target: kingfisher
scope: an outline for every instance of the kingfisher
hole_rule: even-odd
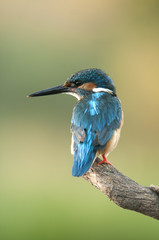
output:
[[[72,118],[71,123],[72,141],[71,148],[71,152],[74,156],[72,171],[73,176],[79,177],[86,173],[90,168],[96,158],[101,154],[102,158],[99,164],[103,164],[104,163],[112,165],[107,159],[109,153],[113,151],[117,145],[119,140],[120,136],[121,129],[123,125],[123,112],[121,108],[121,103],[117,96],[115,87],[112,79],[102,70],[94,68],[82,70],[71,75],[64,84],[51,88],[33,93],[27,96],[30,97],[34,97],[41,96],[64,93],[72,95],[77,98],[77,102],[73,110]]]

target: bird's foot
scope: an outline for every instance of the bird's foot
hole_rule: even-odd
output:
[[[113,166],[107,159],[105,156],[106,155],[102,155],[103,160],[98,163],[99,165],[105,163],[110,165]]]

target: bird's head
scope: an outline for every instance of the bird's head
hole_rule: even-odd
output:
[[[103,71],[99,69],[91,68],[93,69],[88,69],[77,72],[75,74],[71,75],[65,83],[59,86],[30,94],[29,97],[41,96],[48,95],[63,93],[71,94],[79,99],[84,97],[89,94],[92,94],[96,92],[108,92],[112,94],[112,95],[116,95],[116,92],[114,84],[111,78]]]

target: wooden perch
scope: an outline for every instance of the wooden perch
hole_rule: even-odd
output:
[[[84,179],[89,181],[90,183],[96,187],[106,195],[115,203],[119,206],[125,209],[133,210],[137,212],[141,213],[159,220],[159,187],[152,185],[149,187],[142,186],[137,183],[124,175],[112,166],[106,164],[98,165],[98,162],[102,160],[97,158],[89,171],[85,174],[83,176]]]

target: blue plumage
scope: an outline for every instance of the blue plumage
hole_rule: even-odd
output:
[[[111,94],[104,92],[99,92],[88,95],[84,98],[82,100],[78,101],[74,108],[73,113],[71,124],[71,130],[73,134],[74,142],[74,159],[72,172],[73,176],[80,176],[87,172],[92,164],[98,149],[102,150],[106,144],[111,138],[115,130],[120,127],[121,117],[121,106],[119,101],[117,97],[113,97]],[[79,138],[79,134],[77,130],[78,128],[83,134],[83,138],[81,141],[81,135]]]
[[[87,132],[85,129],[85,138],[83,142],[74,142],[74,158],[72,170],[72,175],[75,176],[81,176],[86,172],[87,172],[90,167],[92,164],[92,162],[95,157],[97,149],[97,148],[98,147],[93,145],[93,141],[95,140],[95,134],[96,133],[92,132],[91,127],[87,129]]]
[[[74,159],[73,163],[72,172],[73,176],[81,176],[88,171],[92,164],[95,158],[97,153],[102,154],[103,160],[101,163],[105,162],[110,164],[105,157],[115,148],[118,142],[123,121],[122,116],[122,112],[120,102],[116,95],[116,90],[113,81],[106,73],[99,69],[88,69],[77,72],[70,77],[65,83],[59,86],[52,88],[40,91],[28,96],[31,97],[55,94],[64,93],[70,94],[78,98],[78,101],[74,108],[73,113],[71,124],[71,129],[73,137],[73,149]]]
[[[96,83],[96,85],[104,88],[106,87],[114,92],[116,91],[115,88],[113,81],[104,71],[100,69],[92,68],[93,69],[88,69],[82,70],[71,75],[67,82],[72,83],[78,82],[79,83],[81,82],[82,84],[90,82],[92,83]]]

